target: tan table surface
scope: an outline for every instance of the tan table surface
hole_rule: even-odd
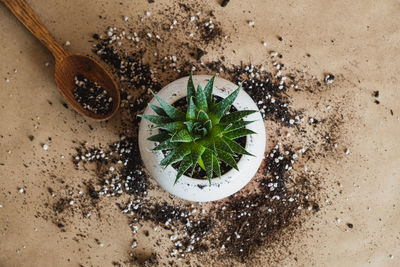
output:
[[[294,256],[282,261],[280,265],[307,266],[400,266],[400,81],[400,2],[393,0],[337,0],[231,1],[225,9],[221,9],[216,0],[199,2],[215,9],[219,21],[234,21],[237,29],[232,45],[240,43],[239,56],[256,63],[262,61],[258,56],[261,40],[267,40],[269,48],[283,53],[285,65],[292,69],[304,70],[322,80],[324,73],[331,72],[347,81],[328,94],[332,97],[345,95],[353,106],[352,115],[345,123],[346,133],[341,148],[349,147],[351,154],[341,158],[340,162],[328,164],[325,178],[331,185],[339,181],[342,187],[331,188],[332,203],[309,222],[313,229],[291,249]],[[54,63],[51,56],[39,42],[30,35],[14,17],[0,4],[0,164],[0,209],[0,266],[97,266],[111,266],[112,259],[125,259],[132,237],[125,217],[117,211],[112,203],[105,208],[105,222],[93,221],[88,229],[91,236],[103,235],[106,246],[102,248],[93,243],[77,243],[73,239],[78,227],[71,227],[71,233],[62,233],[52,222],[34,217],[43,207],[40,203],[53,177],[65,177],[77,181],[83,173],[75,170],[67,156],[73,152],[72,141],[109,142],[117,137],[112,129],[113,121],[107,125],[91,123],[95,131],[90,131],[80,116],[62,106],[62,99],[57,90],[53,78]],[[120,23],[122,15],[142,16],[146,10],[156,11],[159,0],[150,5],[146,0],[119,1],[115,2],[102,0],[38,1],[29,0],[31,6],[60,43],[71,42],[70,51],[90,54],[89,39],[94,32],[102,32],[107,26]],[[371,93],[379,89],[379,105],[375,104]],[[354,223],[354,229],[347,231],[346,222]],[[248,20],[255,20],[254,30],[247,25]],[[49,144],[49,151],[44,151],[41,146],[44,142]],[[20,187],[26,188],[26,194],[17,193]],[[100,14],[108,15],[105,20],[97,20]],[[284,43],[275,38],[278,34],[284,37]],[[27,138],[31,134],[36,135],[33,143]],[[173,0],[163,0],[166,7]],[[229,23],[222,25],[229,31]],[[46,140],[50,135],[53,141]],[[24,163],[32,167],[25,168]],[[337,224],[337,218],[343,221]]]

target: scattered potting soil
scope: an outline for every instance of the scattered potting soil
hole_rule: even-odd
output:
[[[152,16],[144,21],[128,22],[125,28],[109,27],[104,32],[93,34],[93,51],[115,75],[121,91],[121,126],[118,130],[120,135],[119,140],[110,144],[99,145],[86,143],[74,144],[76,151],[73,160],[77,169],[88,174],[91,178],[84,183],[87,189],[82,192],[89,209],[92,205],[100,215],[99,203],[112,200],[128,219],[132,237],[131,254],[134,259],[140,242],[138,236],[142,228],[146,228],[146,239],[154,233],[145,226],[152,225],[154,232],[163,230],[167,239],[158,239],[148,263],[195,257],[200,260],[204,257],[204,261],[214,257],[219,264],[232,265],[238,262],[251,262],[259,252],[268,249],[276,252],[267,255],[268,261],[278,261],[287,245],[294,240],[294,232],[301,231],[302,223],[323,208],[320,198],[320,181],[317,174],[306,171],[303,163],[326,151],[316,150],[321,138],[326,149],[332,149],[335,143],[334,138],[336,124],[329,124],[324,120],[313,118],[307,121],[303,110],[292,109],[291,95],[303,89],[297,85],[296,74],[286,74],[285,66],[281,62],[282,55],[271,50],[264,56],[271,63],[272,69],[267,70],[265,66],[248,63],[230,64],[221,56],[217,59],[207,60],[208,53],[217,51],[222,53],[229,38],[214,13],[196,5],[177,3],[175,7],[163,10],[152,22]],[[210,203],[190,203],[165,195],[147,174],[141,161],[137,140],[138,124],[141,120],[136,116],[141,114],[152,96],[150,92],[158,92],[162,87],[180,77],[188,75],[192,71],[196,74],[215,74],[242,85],[244,90],[253,98],[259,108],[266,123],[276,126],[276,135],[272,134],[267,138],[268,149],[263,163],[254,179],[245,189],[226,199]],[[67,228],[73,199],[68,196],[58,196],[52,211],[57,214],[56,224],[63,229]],[[306,148],[295,145],[293,140],[287,139],[289,130],[302,142],[310,145]],[[303,141],[309,128],[311,134],[318,133]],[[175,38],[174,31],[182,33],[184,38]],[[90,212],[85,210],[83,214],[86,218]],[[328,86],[328,81],[318,86]],[[170,246],[159,245],[164,242]],[[158,193],[162,197],[153,197]],[[97,107],[98,112],[104,109]],[[333,81],[333,74],[329,81]]]
[[[287,92],[290,89],[294,89],[298,86],[294,82],[294,77],[288,77],[281,75],[280,71],[281,67],[281,64],[276,64],[277,73],[274,78],[273,75],[265,70],[260,66],[249,65],[245,66],[234,66],[226,71],[232,74],[234,84],[235,83],[242,83],[243,88],[253,99],[259,108],[264,119],[271,119],[280,123],[285,126],[290,126],[294,124],[296,120],[299,121],[299,111],[290,110],[289,106],[290,104]]]
[[[189,253],[203,254],[212,250],[225,260],[234,259],[245,262],[261,247],[271,247],[281,242],[285,232],[294,231],[301,223],[299,217],[306,212],[311,213],[319,210],[315,181],[310,181],[299,175],[294,182],[290,175],[297,155],[292,148],[277,146],[267,153],[263,176],[257,180],[256,190],[248,194],[238,194],[228,199],[213,203],[207,211],[198,205],[176,205],[167,202],[161,203],[157,200],[146,197],[149,181],[141,163],[136,141],[138,122],[137,117],[143,110],[151,98],[150,91],[157,91],[162,87],[154,75],[155,71],[148,65],[143,63],[144,52],[128,53],[122,49],[124,45],[115,45],[112,36],[119,36],[122,43],[120,32],[114,29],[111,37],[107,34],[98,38],[95,53],[103,59],[119,77],[122,90],[122,109],[126,111],[126,119],[123,123],[121,133],[125,136],[129,135],[130,145],[129,156],[123,156],[117,148],[119,143],[113,144],[105,154],[112,154],[112,160],[106,156],[98,158],[99,149],[88,149],[83,145],[77,155],[76,165],[83,161],[78,158],[90,152],[91,160],[97,161],[97,169],[103,169],[102,173],[97,170],[100,186],[99,195],[119,196],[125,193],[132,194],[128,182],[135,181],[145,190],[139,194],[135,193],[136,198],[126,203],[118,204],[122,212],[129,216],[133,234],[137,233],[140,226],[149,221],[174,233],[169,237],[172,244],[170,255],[183,259]],[[211,61],[195,67],[207,73],[219,72],[226,78],[236,83],[242,83],[243,89],[247,91],[257,104],[261,111],[264,119],[273,121],[282,126],[290,127],[301,121],[301,112],[290,109],[290,102],[287,91],[296,88],[294,77],[287,78],[280,74],[281,66],[276,66],[278,76],[268,72],[260,66],[246,65],[239,66],[226,65],[221,61]],[[185,62],[181,65],[176,63],[158,66],[163,73],[171,70],[180,70],[163,83],[166,84],[191,71],[191,65]],[[136,164],[123,165],[127,161],[133,160]]]
[[[223,7],[226,7],[230,1],[231,0],[224,0],[221,2],[221,6]]]
[[[99,195],[104,195],[117,196],[123,193],[142,196],[147,194],[147,190],[149,186],[148,181],[148,177],[145,171],[143,171],[137,140],[136,138],[122,136],[118,142],[112,144],[105,149],[95,148],[88,148],[85,143],[76,149],[77,152],[74,158],[75,164],[78,168],[80,163],[92,162],[97,164],[97,174],[100,179],[98,183],[102,188],[101,190],[95,191],[94,186],[90,187],[89,193],[92,198],[98,198]]]
[[[103,114],[101,115],[109,114],[112,110],[113,99],[112,98],[107,91],[96,83],[88,79],[82,74],[75,75],[75,88],[73,92],[74,97],[83,108],[97,114]]]

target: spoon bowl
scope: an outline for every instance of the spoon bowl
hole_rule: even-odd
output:
[[[112,117],[117,111],[120,105],[120,94],[117,86],[110,74],[96,61],[89,57],[80,55],[70,54],[58,61],[56,61],[55,70],[55,80],[61,94],[65,100],[74,110],[88,118],[99,121],[106,120]],[[96,82],[100,86],[105,89],[112,98],[112,107],[110,113],[104,114],[98,114],[84,108],[75,98],[73,94],[75,87],[75,77],[79,74],[81,74],[89,80]]]
[[[61,94],[69,106],[79,113],[88,118],[98,121],[106,120],[112,117],[117,111],[120,105],[120,94],[117,86],[112,77],[100,64],[90,57],[80,55],[76,55],[66,51],[54,38],[49,32],[27,3],[23,0],[0,0],[33,35],[37,38],[48,48],[55,58],[55,80]],[[107,91],[112,98],[112,107],[110,112],[106,114],[98,114],[85,109],[75,98],[73,92],[75,88],[75,77],[79,74],[81,74],[91,81],[96,83]]]

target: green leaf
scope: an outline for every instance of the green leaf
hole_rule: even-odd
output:
[[[210,120],[206,120],[208,121],[204,122],[203,126],[204,124],[204,126],[207,130],[207,132],[210,132],[212,128],[212,121]]]
[[[241,145],[234,141],[227,138],[223,137],[223,141],[229,146],[232,151],[238,154],[242,154],[247,155],[254,156],[254,155],[246,151]]]
[[[192,132],[191,134],[193,138],[197,140],[198,139],[204,137],[206,134],[207,136],[207,130],[204,126],[203,123],[199,122],[195,122],[193,125]]]
[[[205,169],[209,182],[210,186],[211,184],[211,180],[213,176],[213,154],[211,150],[207,149],[206,149],[201,157],[202,160],[204,164]]]
[[[182,160],[186,155],[190,154],[190,150],[184,146],[180,146],[178,149],[174,150],[172,150],[162,161],[161,159],[160,165],[165,167],[169,166],[169,165]]]
[[[208,107],[207,102],[207,100],[203,90],[200,84],[199,84],[197,88],[196,95],[196,103],[198,108],[206,111]]]
[[[238,121],[228,124],[222,132],[223,133],[231,132],[232,131],[243,128],[247,125],[255,121],[247,121],[241,120],[239,121]]]
[[[191,97],[194,97],[196,92],[195,91],[195,87],[193,82],[192,73],[191,71],[189,78],[187,86],[187,103],[189,103]]]
[[[161,142],[165,141],[171,137],[169,133],[165,132],[158,134],[152,136],[148,138],[147,139],[147,140],[157,142]]]
[[[202,137],[206,136],[207,134],[207,129],[206,128],[202,128],[201,131],[202,131],[201,136]]]
[[[214,82],[216,75],[214,75],[209,81],[207,84],[204,89],[204,93],[206,97],[208,104],[211,105],[212,101],[212,97]]]
[[[196,134],[192,134],[192,138],[194,142],[202,138],[202,136]]]
[[[170,118],[178,120],[184,120],[186,117],[186,115],[181,111],[177,109],[171,105],[167,103],[158,96],[157,95],[153,93],[154,96],[157,100],[165,112]]]
[[[185,143],[192,142],[192,139],[187,129],[182,129],[174,135],[172,136],[171,141],[172,142],[178,142]]]
[[[198,162],[198,164],[205,172],[205,167],[202,159],[200,158]]]
[[[228,153],[221,150],[217,149],[217,154],[218,158],[226,163],[233,168],[236,168],[234,169],[238,170],[238,168],[236,164],[236,162],[232,156],[232,155]]]
[[[213,169],[215,174],[220,178],[221,178],[221,174],[220,165],[218,161],[216,156],[213,153]]]
[[[186,125],[186,126],[189,133],[191,133],[193,129],[194,125],[192,121],[187,121],[183,123]]]
[[[198,162],[205,150],[205,147],[201,145],[196,146],[198,147],[192,148],[191,154],[193,163],[194,167]]]
[[[232,140],[240,137],[252,134],[255,134],[255,132],[251,130],[245,128],[241,128],[224,134],[225,137]]]
[[[149,104],[149,105],[156,113],[157,114],[161,116],[168,116],[166,112],[160,107],[153,105],[154,104]]]
[[[219,138],[219,137],[214,140],[215,146],[215,148],[226,152],[232,154],[233,152],[228,144],[221,139],[223,138]]]
[[[158,123],[157,128],[163,129],[169,132],[175,133],[175,132],[184,128],[185,128],[185,124],[182,122],[168,122],[170,123],[165,123],[159,124]]]
[[[218,120],[222,117],[227,110],[229,110],[229,109],[237,97],[241,88],[241,84],[234,92],[221,101],[214,107],[213,112],[213,113]]]
[[[201,145],[202,145],[208,149],[209,149],[216,153],[216,150],[214,140],[213,138],[207,138],[209,139],[205,139],[201,140]]]
[[[258,112],[255,110],[243,110],[239,111],[233,112],[223,116],[220,121],[222,123],[231,123],[239,120],[249,115]]]
[[[201,110],[200,110],[198,114],[197,119],[199,121],[204,122],[210,119],[209,118],[209,117],[205,111]]]
[[[172,143],[170,140],[165,140],[167,141],[162,142],[153,149],[153,151],[167,150],[177,148],[178,145],[176,143]]]
[[[162,123],[166,123],[171,121],[172,120],[168,117],[161,116],[157,115],[148,115],[142,114],[144,115],[139,115],[137,116],[145,119],[157,125]]]
[[[190,167],[193,163],[190,155],[188,153],[182,160],[179,166],[178,172],[175,180],[174,185],[176,184],[179,179]]]
[[[186,119],[189,120],[194,120],[196,116],[196,109],[197,109],[195,104],[193,100],[193,97],[191,97],[190,96],[188,104],[189,102],[188,108],[186,114]]]
[[[177,154],[176,150],[172,150],[165,158],[161,160],[160,165],[163,166],[167,167],[170,163],[168,162],[172,160],[171,159],[175,156],[176,152]]]

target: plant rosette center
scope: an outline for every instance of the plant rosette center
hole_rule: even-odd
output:
[[[254,121],[245,120],[246,117],[259,111],[256,110],[244,110],[232,112],[228,112],[236,99],[241,89],[241,85],[232,93],[217,103],[213,96],[213,91],[215,76],[212,77],[203,89],[199,84],[195,90],[192,75],[188,78],[186,99],[187,103],[187,110],[180,110],[165,101],[155,94],[154,95],[160,106],[150,104],[150,107],[157,115],[139,115],[154,124],[161,132],[149,137],[148,140],[158,144],[152,151],[169,151],[166,157],[159,164],[165,168],[173,164],[179,164],[174,184],[188,171],[192,177],[197,165],[201,167],[205,172],[210,185],[213,177],[221,177],[221,164],[222,162],[235,169],[238,170],[237,162],[234,157],[238,155],[248,155],[253,156],[248,151],[235,140],[248,135],[256,134],[255,132],[245,127]]]

